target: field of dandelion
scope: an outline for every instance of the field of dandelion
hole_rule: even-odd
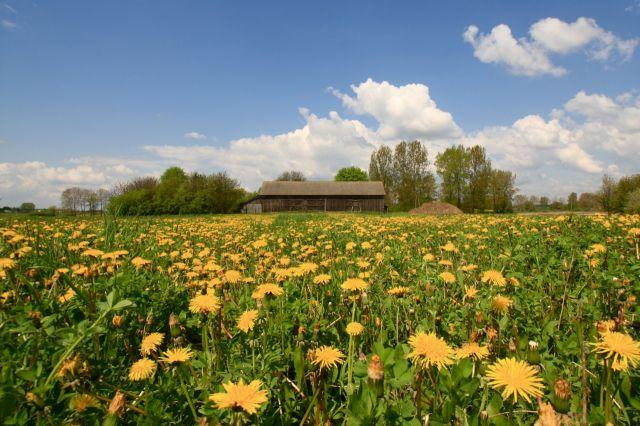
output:
[[[221,424],[463,424],[640,424],[640,323],[636,296],[640,290],[640,216],[487,216],[423,217],[344,215],[207,216],[156,218],[0,218],[0,420],[5,424]]]

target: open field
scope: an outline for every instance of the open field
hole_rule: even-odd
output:
[[[640,423],[640,323],[636,298],[640,288],[640,216],[489,216],[421,217],[416,216],[336,215],[197,216],[181,218],[40,218],[0,217],[0,419],[6,424],[40,423],[125,424],[215,423],[252,424],[420,424],[425,417],[430,424],[562,424]]]

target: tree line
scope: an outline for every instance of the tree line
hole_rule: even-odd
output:
[[[215,173],[207,175],[195,172],[188,174],[182,169],[178,167],[171,167],[164,172],[159,179],[152,177],[145,177],[137,178],[116,187],[109,203],[109,209],[117,214],[130,215],[190,214],[207,213],[229,213],[237,211],[241,202],[246,198],[247,193],[240,185],[238,181],[230,177],[224,172]]]
[[[61,205],[62,209],[71,212],[88,212],[92,213],[105,210],[109,202],[112,192],[106,189],[91,190],[78,187],[72,187],[64,190],[61,195]]]
[[[375,150],[371,155],[369,169],[369,179],[382,181],[387,191],[387,204],[394,210],[405,211],[437,198],[443,201],[454,205],[466,212],[480,212],[490,210],[499,213],[512,211],[512,198],[516,191],[514,173],[493,168],[484,148],[479,146],[467,147],[460,145],[451,147],[436,155],[434,164],[439,184],[436,184],[436,177],[429,168],[430,164],[426,147],[419,141],[406,142],[402,141],[393,150],[385,145]]]
[[[623,176],[617,181],[609,175],[604,176],[598,193],[599,199],[603,209],[609,213],[640,213],[640,174],[635,174],[630,176]]]

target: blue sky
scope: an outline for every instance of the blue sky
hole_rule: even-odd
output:
[[[205,172],[226,169],[251,190],[281,169],[296,167],[316,178],[328,178],[340,165],[367,165],[368,153],[378,145],[418,136],[434,152],[453,143],[484,144],[498,165],[517,171],[522,192],[565,196],[568,190],[588,190],[607,172],[615,175],[632,172],[640,161],[640,131],[628,122],[635,119],[639,106],[640,63],[636,46],[640,35],[640,4],[636,1],[526,2],[248,2],[82,1],[38,2],[4,0],[0,6],[0,204],[34,200],[42,205],[57,204],[60,189],[69,186],[106,187],[139,174],[157,174],[170,164]],[[491,31],[503,23],[513,35],[516,51],[503,33]],[[462,37],[471,25],[477,27],[476,37]],[[534,23],[549,18],[538,32],[532,31]]]

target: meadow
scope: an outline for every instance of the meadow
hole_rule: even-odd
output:
[[[640,289],[640,215],[553,216],[469,215],[434,217],[299,214],[291,215],[136,218],[93,217],[63,218],[0,217],[0,420],[5,424],[454,424],[458,425],[511,424],[640,424],[640,325],[637,295]]]

